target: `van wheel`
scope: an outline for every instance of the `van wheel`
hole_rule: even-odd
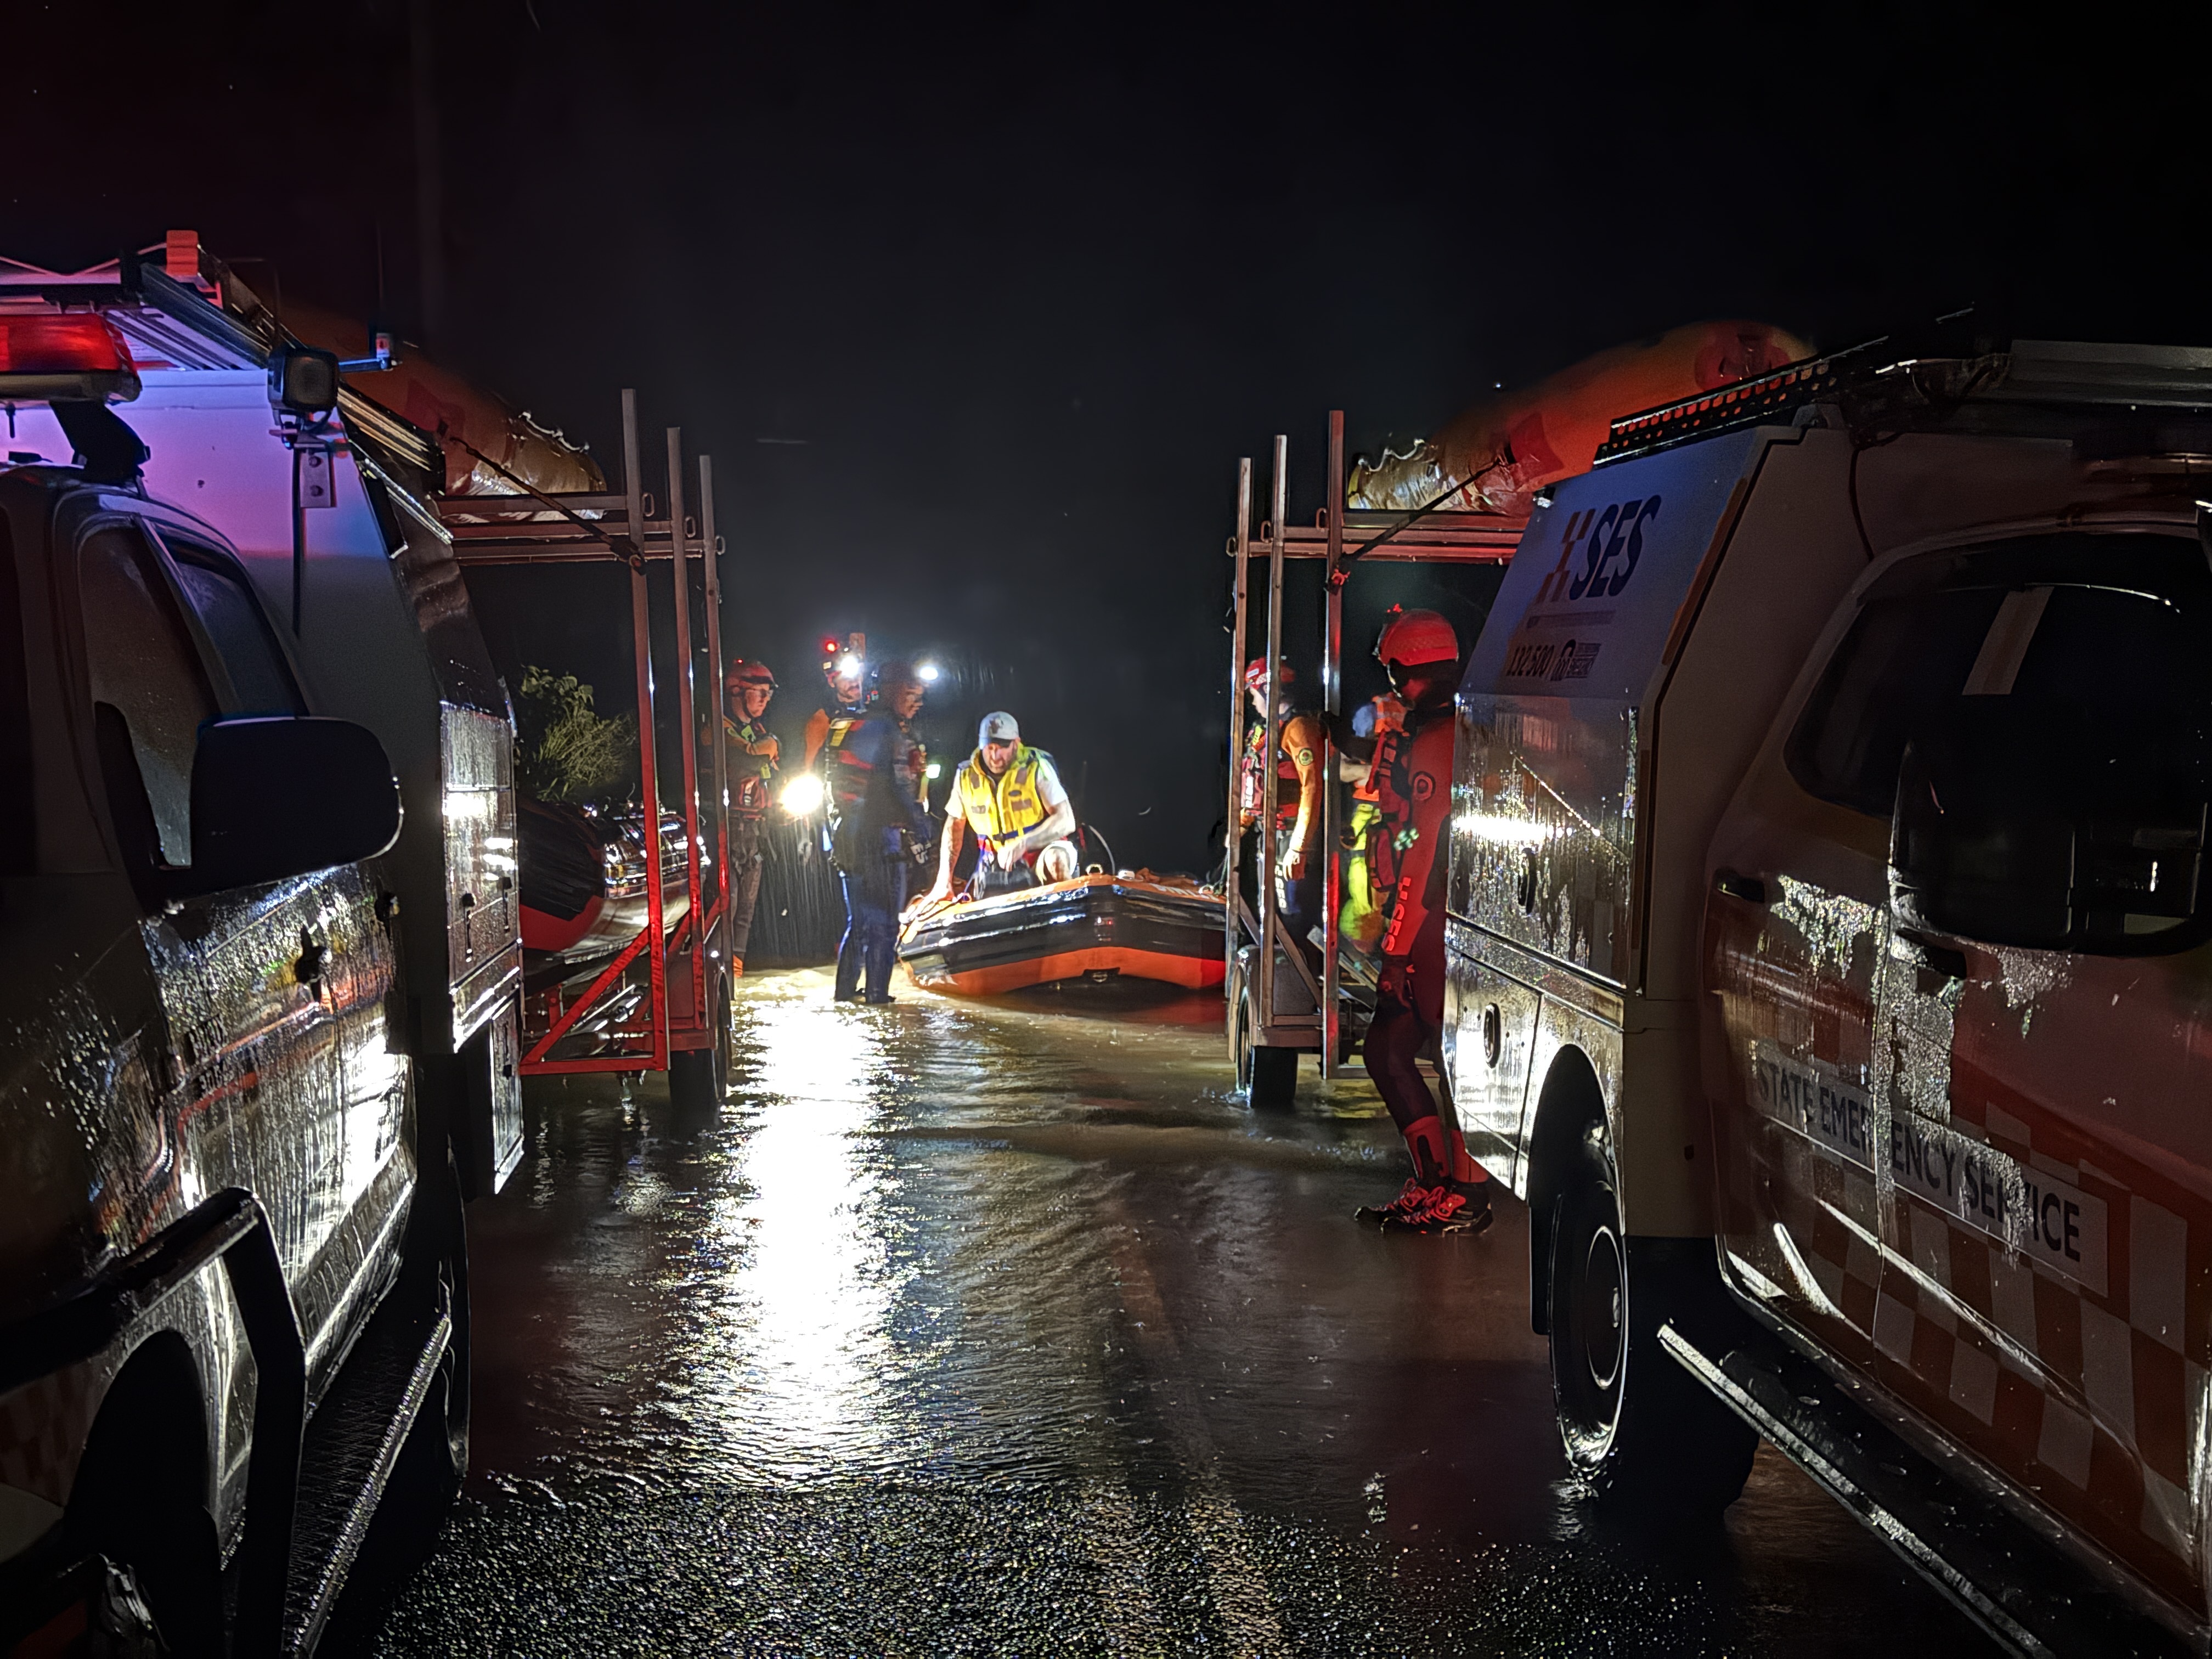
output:
[[[120,1654],[218,1659],[224,1647],[218,1542],[212,1517],[199,1496],[201,1443],[179,1405],[197,1397],[197,1379],[185,1361],[170,1366],[166,1352],[149,1363],[134,1361],[108,1395],[85,1450],[64,1522],[74,1547],[104,1557],[111,1565],[98,1595],[98,1611],[112,1651]]]
[[[672,1103],[680,1108],[702,1110],[718,1109],[727,1096],[732,1056],[730,981],[727,974],[716,971],[710,996],[714,1036],[708,1048],[671,1053],[668,1080]]]
[[[471,1307],[465,1212],[450,1159],[444,1182],[425,1184],[419,1197],[423,1207],[422,1230],[410,1239],[410,1255],[424,1266],[416,1267],[417,1294],[429,1298],[447,1314],[451,1332],[447,1350],[395,1471],[395,1480],[404,1478],[411,1497],[436,1516],[459,1495],[469,1463]]]
[[[1693,1249],[1678,1255],[1632,1251],[1622,1228],[1613,1157],[1604,1126],[1594,1123],[1581,1137],[1554,1203],[1548,1279],[1550,1357],[1557,1419],[1571,1467],[1605,1499],[1676,1515],[1714,1516],[1741,1494],[1758,1436],[1665,1352],[1656,1334],[1669,1317],[1698,1306],[1705,1293],[1720,1294],[1711,1256]]]

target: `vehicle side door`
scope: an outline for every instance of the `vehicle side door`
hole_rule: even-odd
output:
[[[412,1182],[411,1143],[404,1133],[410,1097],[406,1054],[394,1018],[398,963],[379,887],[369,871],[350,864],[315,874],[315,921],[303,923],[302,956],[313,969],[317,994],[336,1026],[339,1123],[338,1144],[318,1203],[334,1207],[336,1226],[324,1248],[337,1253],[322,1271],[347,1282],[342,1294],[358,1310],[373,1303],[394,1264],[393,1252],[381,1247],[400,1223]],[[225,714],[311,712],[297,684],[276,624],[268,617],[245,570],[212,541],[171,524],[154,529],[208,652],[228,683]]]
[[[1942,984],[1892,971],[1887,913],[1888,815],[1908,720],[1932,696],[1962,683],[1999,603],[1996,595],[1903,602],[1876,588],[1844,604],[1814,653],[1828,669],[1784,711],[1717,827],[1712,844],[1703,940],[1706,1090],[1713,1106],[1723,1246],[1736,1284],[1836,1356],[1863,1367],[1888,1333],[1882,1209],[1889,1189],[1886,1082],[1921,1091],[1944,1074],[1928,1044],[1948,1048],[1949,1010]],[[1901,1068],[1892,1060],[1893,1042],[1910,1051]]]
[[[2203,1115],[2212,963],[2197,921],[2133,917],[2113,952],[2023,949],[1929,930],[1893,908],[1892,821],[1908,747],[2014,702],[2049,734],[2049,751],[2021,767],[2020,799],[2100,793],[2066,751],[2066,732],[2130,731],[2200,757],[2212,719],[2212,583],[2194,538],[2069,532],[1939,550],[1887,565],[1831,630],[1806,696],[1717,839],[1707,931],[1709,984],[1719,993],[1725,1051],[1709,1088],[1734,1127],[1722,1144],[1791,1141],[1804,1180],[1873,1192],[1881,1266],[1863,1344],[1844,1352],[1892,1396],[2045,1511],[2179,1601],[2201,1607],[2198,1499],[2207,1352],[2203,1285],[2212,1264],[2212,1127]],[[1758,1203],[1733,1210],[1729,1251],[1752,1254],[1760,1227],[1783,1240],[1808,1206]]]
[[[2056,532],[1956,552],[1941,580],[2002,596],[1959,696],[1923,707],[1914,724],[1916,744],[1966,746],[1966,767],[1936,783],[1918,766],[1904,781],[1960,813],[1979,772],[1996,780],[2004,841],[2027,846],[2054,817],[2070,822],[2064,928],[2039,939],[2031,888],[1939,930],[1923,912],[1910,876],[1893,876],[1895,975],[1943,979],[1948,1030],[1928,1030],[1925,1074],[1910,1079],[1900,1051],[1887,1236],[1893,1260],[1910,1264],[1892,1340],[1880,1345],[1880,1378],[2167,1595],[2201,1610],[2207,1281],[2212,1251],[2212,920],[2203,905],[2205,817],[2212,785],[2212,575],[2195,535]]]
[[[89,732],[118,844],[148,912],[141,928],[160,975],[171,1036],[190,1101],[184,1115],[189,1200],[234,1184],[253,1191],[269,1214],[307,1340],[324,1340],[345,1287],[328,1267],[326,1247],[340,1218],[331,1194],[343,1145],[337,1024],[314,969],[328,933],[322,883],[314,876],[180,901],[161,897],[161,872],[191,863],[191,777],[199,726],[242,702],[156,540],[132,517],[97,520],[76,540],[75,568]]]

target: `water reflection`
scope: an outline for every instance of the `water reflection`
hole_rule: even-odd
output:
[[[1123,988],[963,1003],[917,996],[886,1011],[833,1006],[825,975],[749,975],[739,990],[738,1077],[721,1110],[679,1111],[659,1088],[590,1080],[532,1090],[532,1164],[471,1220],[477,1328],[476,1512],[409,1603],[392,1652],[731,1650],[823,1651],[1778,1651],[1810,1623],[1847,1651],[1911,1620],[1955,1650],[1961,1633],[1832,1504],[1768,1458],[1727,1527],[1672,1549],[1599,1528],[1562,1475],[1542,1341],[1528,1329],[1526,1214],[1514,1205],[1481,1240],[1395,1240],[1352,1227],[1346,1212],[1395,1185],[1396,1138],[1370,1090],[1304,1081],[1297,1112],[1258,1120],[1226,1091],[1216,1002],[1149,999]]]
[[[899,1384],[889,1323],[896,1285],[881,1216],[888,1175],[863,1136],[882,1109],[872,1082],[883,1072],[882,1021],[857,1009],[830,1010],[796,1000],[755,1005],[750,1035],[759,1064],[735,1104],[750,1109],[753,1119],[708,1212],[691,1285],[705,1316],[690,1367],[698,1404],[738,1473],[791,1483],[893,1457],[890,1397]]]

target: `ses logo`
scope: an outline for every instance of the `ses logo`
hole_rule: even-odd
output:
[[[1620,596],[1632,578],[1642,555],[1644,527],[1658,515],[1662,498],[1656,495],[1597,508],[1584,508],[1571,514],[1564,528],[1557,565],[1547,574],[1531,603],[1533,606],[1555,602]],[[1575,556],[1579,547],[1583,556],[1577,570]]]

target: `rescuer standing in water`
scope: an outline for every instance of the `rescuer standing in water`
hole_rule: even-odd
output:
[[[724,725],[729,772],[730,845],[728,854],[730,882],[729,943],[732,975],[740,975],[749,944],[750,927],[760,892],[763,865],[762,839],[780,757],[780,742],[764,724],[764,715],[778,684],[764,663],[741,659],[731,663],[725,681],[726,702]]]
[[[940,844],[937,878],[924,902],[940,903],[951,897],[952,875],[965,836],[972,830],[980,846],[972,890],[980,897],[1072,878],[1079,867],[1073,808],[1048,753],[1022,743],[1015,716],[1001,710],[986,715],[979,726],[978,746],[957,773]]]
[[[1282,714],[1275,765],[1278,777],[1276,797],[1277,870],[1281,883],[1280,903],[1292,937],[1310,950],[1309,934],[1320,922],[1323,891],[1322,732],[1313,714],[1287,710]],[[1264,750],[1267,739],[1267,680],[1265,659],[1254,659],[1246,670],[1245,685],[1258,718],[1248,730],[1240,769],[1238,834],[1249,832],[1256,825],[1265,805]],[[1285,702],[1295,674],[1286,663],[1279,672]]]
[[[1366,1066],[1407,1143],[1413,1170],[1400,1194],[1388,1204],[1359,1209],[1357,1218],[1388,1230],[1427,1232],[1480,1232],[1492,1220],[1488,1179],[1455,1127],[1447,1129],[1415,1061],[1441,1034],[1445,975],[1444,907],[1448,860],[1445,839],[1454,744],[1453,696],[1458,679],[1458,642],[1448,620],[1432,611],[1393,611],[1376,647],[1405,708],[1401,726],[1377,732],[1369,778],[1381,819],[1370,840],[1370,884],[1383,914],[1376,1006],[1363,1048]]]
[[[835,996],[843,1001],[862,994],[869,1004],[889,1004],[900,910],[903,908],[910,873],[926,855],[932,824],[922,799],[924,753],[909,726],[923,700],[924,685],[912,665],[895,660],[881,665],[866,717],[830,734],[827,750],[835,823],[831,853],[843,886],[848,922],[838,956]]]

